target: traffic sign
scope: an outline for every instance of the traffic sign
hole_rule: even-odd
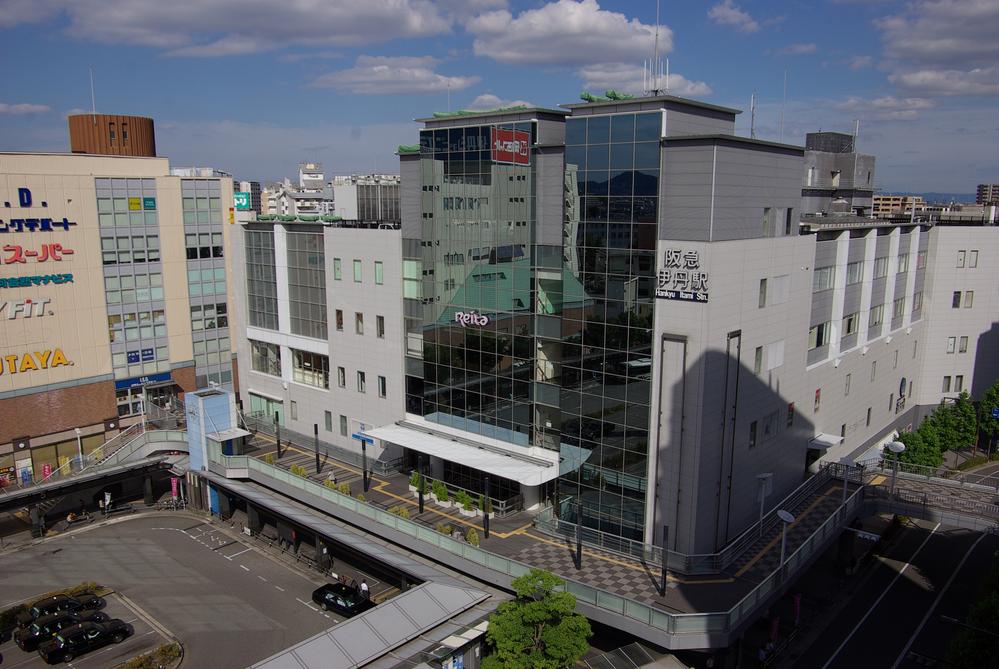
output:
[[[999,419],[999,407],[993,407],[991,411],[991,417]]]
[[[352,438],[361,441],[362,443],[373,444],[374,443],[374,439],[362,433],[352,433]]]
[[[234,192],[234,202],[236,210],[250,210],[251,206],[251,194],[247,192]]]

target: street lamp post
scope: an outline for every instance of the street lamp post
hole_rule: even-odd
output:
[[[788,525],[794,522],[795,520],[794,516],[789,512],[783,509],[777,511],[778,518],[782,521],[781,550],[780,557],[780,568],[782,576],[785,563],[786,551],[786,534]]]
[[[78,447],[78,470],[83,470],[83,462],[82,439],[82,430],[78,427],[74,428]]]
[[[906,449],[905,444],[899,441],[892,441],[885,446],[895,455],[894,459],[894,463],[892,478],[891,482],[889,499],[893,499],[895,494],[895,490],[899,467],[899,457]]]

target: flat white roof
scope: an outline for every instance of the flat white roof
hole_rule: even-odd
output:
[[[832,435],[825,433],[819,433],[812,438],[809,443],[809,447],[818,449],[825,450],[831,447],[839,445],[843,440],[843,438],[837,435]]]
[[[537,486],[559,477],[559,453],[538,447],[525,447],[439,425],[414,417],[408,417],[402,424],[392,424],[364,431],[369,436],[426,454],[530,486]]]

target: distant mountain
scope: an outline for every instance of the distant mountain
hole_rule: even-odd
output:
[[[915,193],[898,193],[904,195],[909,195],[922,196],[927,204],[948,204],[952,203],[965,204],[975,204],[976,197],[976,193],[951,193],[929,192],[919,192]]]

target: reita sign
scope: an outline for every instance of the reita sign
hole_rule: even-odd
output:
[[[462,311],[456,311],[454,317],[455,322],[461,324],[463,328],[471,325],[481,327],[488,325],[490,320],[487,316],[482,315],[475,311],[464,312]]]

